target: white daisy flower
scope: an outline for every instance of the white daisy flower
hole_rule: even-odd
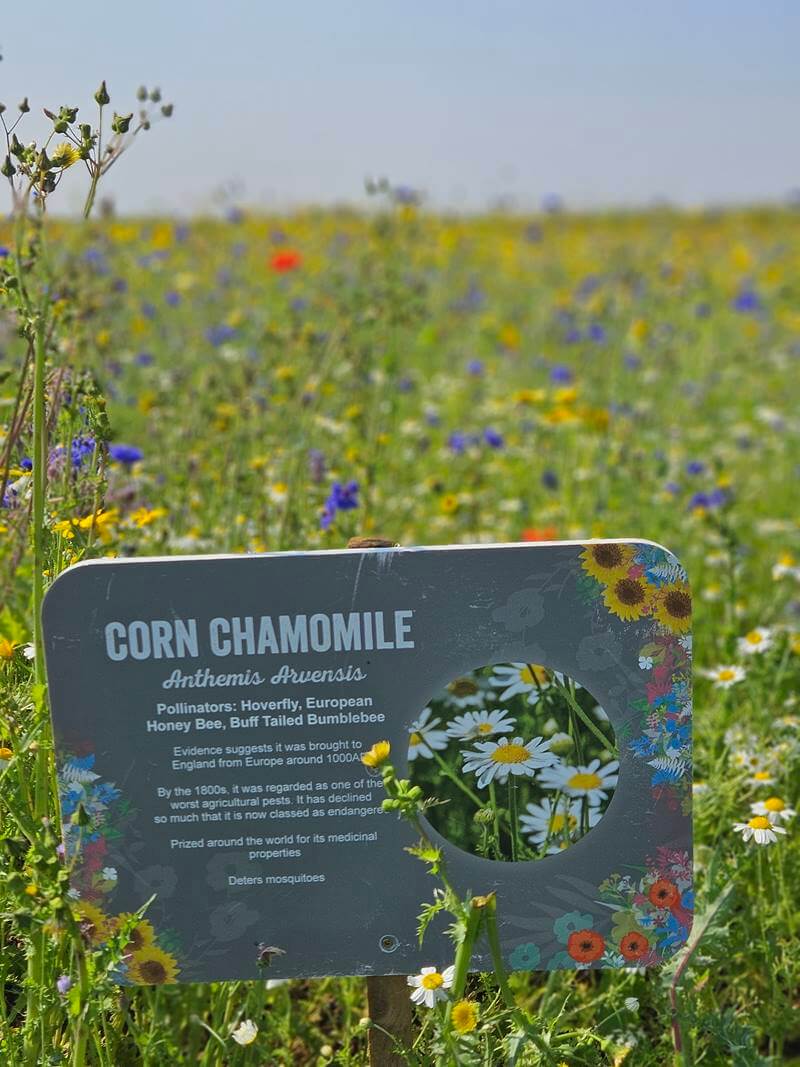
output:
[[[654,661],[652,656],[639,656],[638,664],[640,669],[645,670],[649,670],[653,668]]]
[[[475,749],[463,753],[464,762],[463,767],[464,772],[474,772],[477,776],[477,787],[482,788],[495,780],[502,784],[506,782],[509,775],[533,777],[535,769],[551,766],[559,762],[557,758],[550,750],[550,742],[538,736],[525,744],[520,736],[511,740],[503,736],[497,743],[490,741],[477,743]]]
[[[576,798],[561,797],[558,808],[554,810],[552,805],[544,802],[526,804],[526,814],[522,814],[519,820],[522,832],[533,845],[543,845],[549,836],[552,840],[547,854],[559,852],[581,824],[581,812],[582,802]],[[598,806],[588,806],[589,829],[600,821],[602,814]]]
[[[439,1001],[447,999],[448,991],[452,986],[455,968],[451,965],[441,972],[432,966],[422,968],[419,974],[407,977],[407,984],[414,989],[410,996],[413,1003],[431,1008]]]
[[[587,797],[591,805],[598,805],[606,799],[608,792],[617,785],[619,762],[614,760],[601,767],[600,759],[594,759],[588,765],[576,766],[561,766],[545,769],[541,776],[541,784],[547,789],[556,789],[572,797]]]
[[[758,768],[747,779],[747,784],[758,786],[771,785],[775,783],[775,778],[772,772],[757,764]],[[752,757],[755,762],[758,757]]]
[[[492,685],[503,690],[500,694],[500,700],[506,700],[517,695],[527,694],[529,704],[536,704],[540,697],[541,691],[549,687],[551,683],[550,674],[545,668],[537,664],[519,663],[513,663],[506,665],[498,665],[494,667],[494,673],[491,678]]]
[[[28,643],[23,646],[23,653],[24,657],[28,660],[33,660],[35,657],[35,647],[33,643]]]
[[[770,629],[762,627],[756,627],[738,640],[738,648],[740,653],[750,655],[768,650],[771,646],[773,642],[773,635]]]
[[[785,835],[787,831],[782,827],[772,824],[765,815],[756,815],[746,823],[736,823],[732,826],[734,831],[740,833],[745,843],[753,839],[757,845],[768,845],[777,841],[777,834]]]
[[[773,796],[764,801],[755,802],[751,804],[751,812],[756,815],[766,816],[773,825],[784,821],[789,822],[796,814],[796,810],[788,807],[781,798]]]
[[[692,785],[692,791],[694,795],[701,795],[707,793],[710,788],[708,782],[697,780],[695,780]]]
[[[484,709],[480,711],[468,711],[463,715],[455,717],[452,722],[448,725],[447,736],[461,740],[473,740],[477,738],[488,737],[494,734],[505,734],[513,731],[516,719],[507,717],[507,712],[503,709],[496,709],[490,712]]]
[[[441,720],[437,718],[431,718],[431,707],[425,707],[417,720],[412,723],[409,729],[409,737],[408,760],[413,761],[419,756],[431,759],[435,750],[442,750],[446,748],[448,743],[447,734],[442,730],[437,729]]]
[[[468,675],[453,680],[447,686],[439,699],[448,706],[462,709],[483,707],[490,692],[491,688],[488,678]]]
[[[745,678],[746,674],[743,668],[737,665],[722,665],[709,670],[699,672],[713,681],[715,688],[728,689]]]
[[[242,1046],[247,1046],[253,1043],[258,1033],[258,1028],[254,1022],[249,1019],[244,1019],[238,1026],[232,1029],[231,1036],[236,1043]]]

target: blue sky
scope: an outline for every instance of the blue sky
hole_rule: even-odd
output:
[[[0,99],[11,109],[26,92],[33,106],[81,105],[87,109],[99,79],[107,78],[114,104],[129,111],[137,84],[158,84],[175,104],[175,118],[153,130],[111,174],[106,188],[122,212],[207,210],[220,203],[223,188],[238,201],[275,209],[305,203],[362,202],[365,175],[378,175],[423,189],[432,204],[472,211],[503,198],[523,210],[554,192],[572,207],[644,204],[663,198],[682,205],[781,199],[800,184],[800,140],[798,136],[800,5],[793,0],[671,0],[669,4],[634,0],[526,0],[408,0],[395,4],[380,0],[224,0],[140,0],[135,4],[45,0],[34,6],[6,4],[0,28]],[[76,207],[81,197],[75,175],[61,202]],[[43,128],[38,118],[29,124],[29,137]]]

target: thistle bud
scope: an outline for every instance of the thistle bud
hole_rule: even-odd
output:
[[[13,164],[9,155],[6,155],[3,165],[0,169],[0,173],[5,177],[11,179],[16,172],[16,169]]]
[[[147,100],[148,95],[148,91],[146,87],[142,85],[138,89],[136,93],[136,97],[138,101],[142,102]]]
[[[175,106],[171,103],[164,105],[162,105],[161,110],[162,115],[167,118],[171,117]]]
[[[94,98],[98,105],[102,106],[107,105],[110,101],[110,97],[107,89],[105,80],[103,80],[100,86],[94,95]]]
[[[159,103],[162,97],[160,89],[157,87],[151,91],[150,96],[150,100],[154,103]]]
[[[118,115],[115,111],[112,126],[112,131],[117,134],[128,133],[133,116],[133,112],[127,115]]]
[[[24,114],[30,112],[30,107],[27,96],[18,104],[19,111]]]

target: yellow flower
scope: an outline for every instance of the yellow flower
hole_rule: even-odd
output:
[[[382,765],[389,758],[391,744],[387,741],[379,741],[372,746],[370,750],[361,756],[361,760],[364,765],[371,769],[375,769]]]
[[[156,935],[152,925],[147,919],[137,917],[135,913],[120,913],[115,917],[114,925],[117,930],[121,929],[124,923],[136,919],[136,925],[130,930],[124,950],[124,954],[139,953],[154,944]]]
[[[586,546],[581,556],[582,567],[589,574],[605,584],[618,579],[625,577],[632,564],[634,552],[632,547],[616,543],[600,543]]]
[[[82,930],[93,944],[100,944],[106,941],[113,931],[113,921],[110,916],[106,915],[100,908],[88,901],[78,900],[74,905]]]
[[[276,381],[287,381],[292,379],[297,375],[297,370],[294,366],[288,365],[281,365],[275,368],[274,374]]]
[[[39,890],[37,885],[31,883],[25,887],[24,892],[28,895],[32,897],[37,895]]]
[[[632,621],[638,619],[650,609],[651,601],[650,588],[643,578],[633,578],[626,576],[612,581],[606,588],[603,596],[604,602],[609,611],[625,621]]]
[[[458,497],[454,494],[445,494],[442,498],[440,504],[441,511],[445,514],[453,514],[459,509],[459,502]]]
[[[11,661],[18,644],[4,637],[0,637],[0,660]]]
[[[128,969],[128,976],[135,984],[152,985],[157,985],[175,982],[179,971],[175,958],[155,945],[151,944],[134,953]]]
[[[477,1005],[472,1000],[462,999],[453,1006],[451,1018],[453,1027],[459,1034],[465,1034],[474,1031],[477,1025],[478,1017]]]
[[[512,324],[507,324],[500,329],[499,334],[499,340],[502,346],[509,349],[519,349],[521,342],[521,336],[520,332],[516,326]]]
[[[149,509],[145,507],[141,507],[134,511],[130,517],[132,522],[138,527],[145,527],[159,518],[167,514],[167,510],[163,508],[157,508]]]
[[[655,603],[655,615],[662,624],[673,632],[683,633],[689,630],[691,626],[691,595],[688,585],[684,582],[676,581],[663,586],[658,591]]]
[[[80,153],[70,142],[61,142],[50,155],[50,159],[54,166],[58,168],[65,169],[71,166],[80,159]]]
[[[10,748],[3,746],[5,747],[0,747],[0,761],[7,761],[13,758],[13,752]]]

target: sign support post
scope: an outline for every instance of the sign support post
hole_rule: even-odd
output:
[[[370,1067],[403,1067],[404,1059],[395,1051],[392,1038],[406,1046],[413,1043],[413,1014],[406,977],[402,975],[374,975],[367,977],[367,999],[369,1016],[374,1024],[368,1032],[368,1051]],[[347,549],[396,548],[396,542],[379,538],[353,537],[348,541]]]

